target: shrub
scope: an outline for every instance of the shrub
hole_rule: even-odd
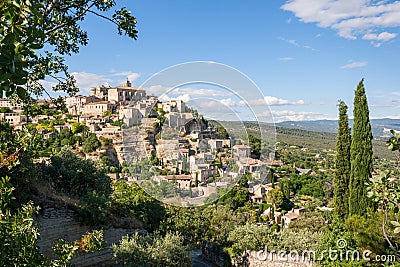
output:
[[[187,249],[184,243],[184,239],[180,234],[167,233],[164,237],[158,234],[142,236],[137,233],[131,237],[125,235],[118,245],[113,245],[114,259],[120,264],[124,266],[135,266],[174,267],[182,267],[191,266],[191,260],[186,250]]]

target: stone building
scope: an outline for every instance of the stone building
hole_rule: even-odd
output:
[[[82,111],[83,114],[97,116],[102,116],[106,110],[112,112],[114,108],[114,104],[111,103],[106,101],[98,101],[100,102],[96,102],[85,104]]]
[[[20,114],[22,113],[11,112],[13,113],[0,113],[0,120],[3,121],[8,122],[10,125],[15,126],[21,126],[27,123],[27,116],[23,115]]]
[[[78,115],[82,114],[83,113],[83,109],[85,105],[86,104],[100,101],[100,99],[95,96],[91,96],[75,95],[77,96],[67,97],[65,99],[65,103],[69,114]]]
[[[109,88],[108,91],[108,101],[113,101],[121,104],[122,105],[126,105],[135,103],[141,100],[146,98],[146,91],[142,89],[134,87],[132,87],[131,83],[128,79],[124,85],[125,86],[118,86],[113,88]]]
[[[0,98],[0,107],[3,107],[8,108],[14,111],[21,111],[23,106],[22,103],[19,103],[17,102],[13,99],[4,98]]]

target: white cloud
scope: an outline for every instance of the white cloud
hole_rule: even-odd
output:
[[[162,85],[155,85],[148,88],[145,88],[149,94],[153,94],[159,96],[163,94],[167,94],[169,97],[174,98],[181,96],[186,94],[191,96],[191,98],[199,98],[220,97],[232,95],[233,95],[233,93],[225,90],[224,92],[221,88],[221,90],[210,89],[200,88],[190,88],[186,87],[182,88],[177,87],[179,88],[166,87]]]
[[[175,98],[172,99],[182,100],[184,102],[189,102],[191,100],[191,96],[188,94],[184,94],[179,96]]]
[[[144,88],[146,91],[148,95],[164,96],[173,88],[169,87],[165,87],[161,85],[155,85],[147,88]]]
[[[237,106],[237,103],[233,100],[231,98],[228,98],[220,100],[220,103],[226,106]]]
[[[41,80],[39,81],[40,83],[44,88],[47,92],[51,92],[54,89],[52,89],[56,84],[57,86],[57,82],[53,81],[45,80]]]
[[[400,1],[389,2],[385,1],[357,0],[320,0],[316,1],[302,0],[290,0],[280,7],[284,10],[292,12],[302,21],[306,23],[316,23],[319,27],[326,28],[330,28],[336,30],[340,36],[349,39],[357,39],[358,36],[364,36],[368,34],[372,31],[376,31],[383,28],[400,26]],[[397,36],[387,32],[382,32],[375,35],[379,40],[374,39],[374,41],[387,42]]]
[[[97,87],[95,86],[110,84],[108,83],[113,82],[113,80],[105,76],[92,73],[82,72],[72,72],[71,74],[73,75],[76,81],[77,86],[80,88],[80,92],[88,93],[90,88],[93,87]]]
[[[379,34],[371,33],[365,34],[362,38],[366,40],[381,41],[388,41],[396,37],[398,35],[394,33],[384,32],[383,32]]]
[[[113,73],[113,76],[120,77],[124,77],[124,80],[119,80],[119,83],[124,83],[126,80],[127,79],[131,82],[135,81],[136,80],[140,77],[140,74],[138,73],[133,72],[129,71],[126,71],[122,72],[117,72]]]
[[[367,65],[369,63],[365,61],[362,62],[352,62],[348,64],[344,65],[339,68],[343,69],[347,69],[354,68],[363,67]]]
[[[224,90],[226,91],[212,89],[198,88],[193,88],[186,87],[182,88],[177,88],[171,91],[171,94],[175,95],[188,94],[193,98],[200,97],[218,97],[223,96],[232,95],[232,93],[228,91]]]
[[[308,45],[303,45],[299,44],[296,40],[292,39],[287,39],[282,37],[278,37],[279,40],[286,42],[294,46],[303,48],[312,50],[313,51],[318,51],[318,50]]]
[[[275,122],[288,121],[293,121],[312,120],[316,120],[324,118],[322,114],[317,112],[299,111],[286,110],[282,110],[280,111],[272,111],[272,114]],[[261,118],[265,116],[270,116],[270,112],[265,112],[267,113],[263,113],[256,115]]]
[[[372,33],[368,33],[363,36],[362,39],[366,40],[370,40],[372,45],[376,46],[377,47],[381,46],[382,42],[386,42],[393,39],[398,35],[394,33],[384,32],[379,33],[381,34]]]
[[[283,62],[292,61],[296,58],[290,57],[282,57],[277,60],[281,61],[285,61]]]
[[[400,92],[392,92],[393,95],[400,96]]]
[[[284,99],[279,98],[272,96],[265,96],[264,99],[252,100],[248,101],[247,103],[252,106],[260,106],[264,105],[273,106],[280,106],[299,105],[305,105],[305,101],[303,100],[291,101]],[[240,106],[245,106],[247,102],[241,101],[237,104]]]

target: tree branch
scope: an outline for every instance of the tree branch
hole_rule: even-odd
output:
[[[91,8],[96,4],[94,3],[93,3],[90,5],[80,13],[77,16],[71,20],[69,20],[45,32],[46,35],[50,35],[51,34],[57,30],[71,23],[76,21],[87,13],[90,9]]]
[[[98,13],[91,10],[88,10],[88,12],[100,17],[109,21],[115,24],[116,25],[118,25],[118,23],[112,19],[110,19],[110,18]]]
[[[48,14],[50,14],[54,7],[58,2],[60,0],[55,0],[51,1],[49,5],[47,5],[43,13],[43,21],[45,20]]]
[[[382,221],[382,228],[383,234],[390,247],[394,249],[393,245],[390,240],[387,234],[385,229],[387,221],[387,213],[386,204],[384,207],[384,217]]]

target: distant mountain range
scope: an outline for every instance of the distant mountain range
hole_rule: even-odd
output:
[[[312,131],[321,132],[330,132],[335,133],[337,132],[338,124],[337,120],[316,120],[314,121],[287,121],[276,123],[276,126]],[[371,125],[374,138],[375,137],[385,137],[390,136],[390,130],[392,129],[400,132],[400,119],[389,119],[385,118],[383,119],[371,119]],[[352,127],[353,121],[354,120],[350,120],[349,122]]]

